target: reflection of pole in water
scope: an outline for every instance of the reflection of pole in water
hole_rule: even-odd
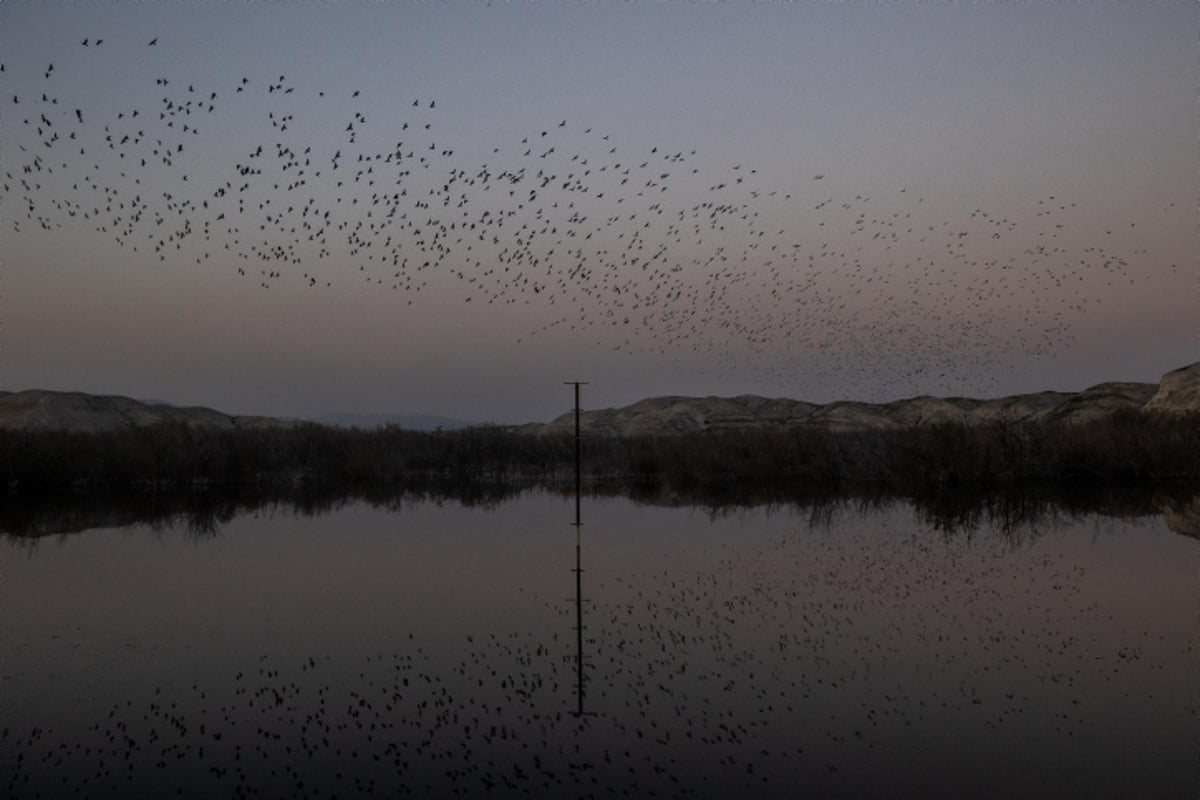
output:
[[[576,584],[575,604],[576,610],[576,629],[577,715],[584,715],[583,633],[581,579],[581,498],[582,492],[581,469],[580,394],[580,386],[587,382],[564,382],[574,386],[575,440],[575,519],[573,523],[576,534],[575,554],[576,554],[575,572]]]

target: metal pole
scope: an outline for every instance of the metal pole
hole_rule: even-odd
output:
[[[581,439],[580,416],[580,382],[575,382],[574,386],[575,402],[574,417],[575,439],[575,469],[576,485],[575,504],[576,516],[575,521],[578,534],[578,527],[581,523]]]
[[[583,630],[582,618],[581,563],[581,501],[582,489],[581,466],[580,388],[584,382],[569,382],[574,385],[575,461],[575,520],[573,524],[576,530],[576,562],[575,566],[576,586],[575,604],[576,608],[576,642],[577,646],[576,661],[577,683],[577,714],[582,716],[584,712]]]

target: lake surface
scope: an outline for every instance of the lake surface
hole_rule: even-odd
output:
[[[813,511],[789,506],[723,512],[637,504],[627,499],[585,499],[582,538],[584,716],[577,713],[574,500],[530,492],[489,508],[416,500],[385,508],[358,501],[309,517],[284,506],[258,508],[203,531],[162,524],[101,527],[65,535],[0,539],[0,791],[7,798],[58,797],[660,796],[709,797],[1196,797],[1200,789],[1198,700],[1200,540],[1171,531],[1162,517],[1057,516],[1006,530],[985,521],[957,531],[939,530],[907,503]]]

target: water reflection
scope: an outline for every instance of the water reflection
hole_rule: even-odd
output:
[[[5,696],[0,752],[0,791],[6,797],[495,795],[849,797],[877,794],[930,797],[1186,796],[1195,787],[1196,545],[1185,534],[1197,504],[1164,496],[1106,502],[1101,514],[1069,502],[991,500],[969,512],[945,502],[846,497],[822,502],[687,506],[676,496],[588,500],[587,715],[579,717],[577,607],[565,599],[563,580],[575,545],[563,532],[573,499],[569,494],[528,492],[466,504],[429,492],[295,503],[286,498],[244,498],[184,509],[160,501],[149,520],[32,542],[12,535],[1,544]],[[184,521],[191,515],[217,522],[199,534]],[[75,508],[57,519],[78,523],[85,512]],[[109,509],[107,520],[129,520],[127,512]]]
[[[573,487],[546,488],[532,484],[447,481],[413,483],[397,487],[339,488],[225,492],[217,490],[112,494],[71,493],[8,498],[0,504],[0,535],[28,539],[95,529],[145,525],[157,530],[180,531],[192,537],[214,536],[238,515],[270,511],[308,516],[330,515],[354,503],[397,512],[410,505],[428,503],[490,509],[540,491],[574,499]],[[811,525],[830,525],[841,515],[881,511],[899,504],[913,508],[928,527],[951,534],[970,533],[986,527],[1017,536],[1037,535],[1037,530],[1087,515],[1127,518],[1161,515],[1169,528],[1179,534],[1200,538],[1200,497],[1191,486],[1132,487],[1122,490],[1031,491],[983,494],[954,492],[911,497],[886,494],[777,493],[685,493],[657,484],[621,484],[593,486],[587,496],[598,498],[626,497],[641,505],[672,508],[698,508],[715,517],[753,508],[784,509],[807,515]]]
[[[531,490],[530,486],[515,483],[495,484],[436,481],[397,487],[372,487],[349,489],[339,487],[255,490],[247,487],[229,491],[214,489],[172,492],[92,493],[86,492],[42,494],[27,496],[10,495],[0,505],[0,533],[13,537],[30,538],[83,532],[89,529],[146,525],[159,530],[179,530],[196,537],[215,535],[236,516],[267,511],[283,511],[305,516],[327,515],[359,502],[377,509],[399,511],[409,504],[448,503],[468,507],[488,508],[514,499]]]
[[[576,716],[581,717],[586,714],[584,704],[585,688],[584,633],[586,629],[584,623],[582,585],[583,564],[582,559],[582,543],[581,494],[576,494],[574,529],[575,533],[575,558],[573,572],[575,576],[575,589],[574,600],[575,622],[573,629],[575,635],[576,649],[574,661],[576,672],[575,692],[576,696]]]

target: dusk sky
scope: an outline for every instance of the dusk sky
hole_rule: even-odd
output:
[[[569,380],[586,380],[585,408],[622,405],[657,394],[757,394],[824,402],[842,398],[881,401],[926,394],[990,397],[1044,389],[1077,390],[1107,380],[1157,381],[1163,372],[1200,359],[1200,241],[1197,226],[1200,7],[1192,0],[1155,2],[831,3],[568,2],[426,3],[0,3],[0,390],[74,390],[212,407],[237,414],[424,413],[500,422],[547,420],[570,407]]]

